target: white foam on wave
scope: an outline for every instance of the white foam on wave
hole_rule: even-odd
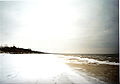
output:
[[[114,65],[120,65],[120,63],[113,62],[105,61],[101,61],[94,59],[85,58],[77,57],[69,56],[65,56],[64,59],[65,59],[67,63],[71,63],[82,64],[101,64]]]

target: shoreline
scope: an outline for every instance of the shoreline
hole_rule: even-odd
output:
[[[119,71],[119,66],[118,65],[114,65],[100,64],[99,65],[93,64],[79,64],[69,63],[65,63],[74,69],[78,71],[81,71],[87,73],[88,75],[98,79],[101,81],[107,82],[109,84],[119,84],[119,73],[118,75]]]

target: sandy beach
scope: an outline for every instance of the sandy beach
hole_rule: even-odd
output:
[[[98,79],[89,75],[88,75],[84,72],[80,71],[78,72],[73,68],[64,63],[64,60],[61,59],[55,55],[41,54],[0,54],[0,60],[1,64],[0,69],[0,83],[3,84],[105,84],[105,82],[101,81]]]
[[[119,73],[118,75],[119,71],[119,66],[113,65],[106,65],[102,64],[98,65],[94,64],[81,64],[67,63],[68,65],[72,67],[76,70],[78,71],[82,71],[88,73],[88,75],[92,76],[106,82],[110,84],[118,84],[119,78]]]

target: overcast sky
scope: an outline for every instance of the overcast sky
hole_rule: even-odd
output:
[[[0,1],[0,44],[4,45],[5,44],[10,45],[10,46],[14,45],[18,47],[30,48],[34,50],[37,50],[51,52],[56,52],[77,53],[117,53],[118,49],[118,0],[41,0],[32,2],[9,1],[5,1],[7,2]]]

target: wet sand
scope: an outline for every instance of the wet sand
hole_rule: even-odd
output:
[[[82,71],[88,73],[88,75],[92,76],[101,80],[102,81],[104,81],[108,83],[109,84],[119,84],[119,66],[114,65],[100,64],[99,65],[95,64],[79,64],[71,63],[67,63],[68,65],[79,71]]]

